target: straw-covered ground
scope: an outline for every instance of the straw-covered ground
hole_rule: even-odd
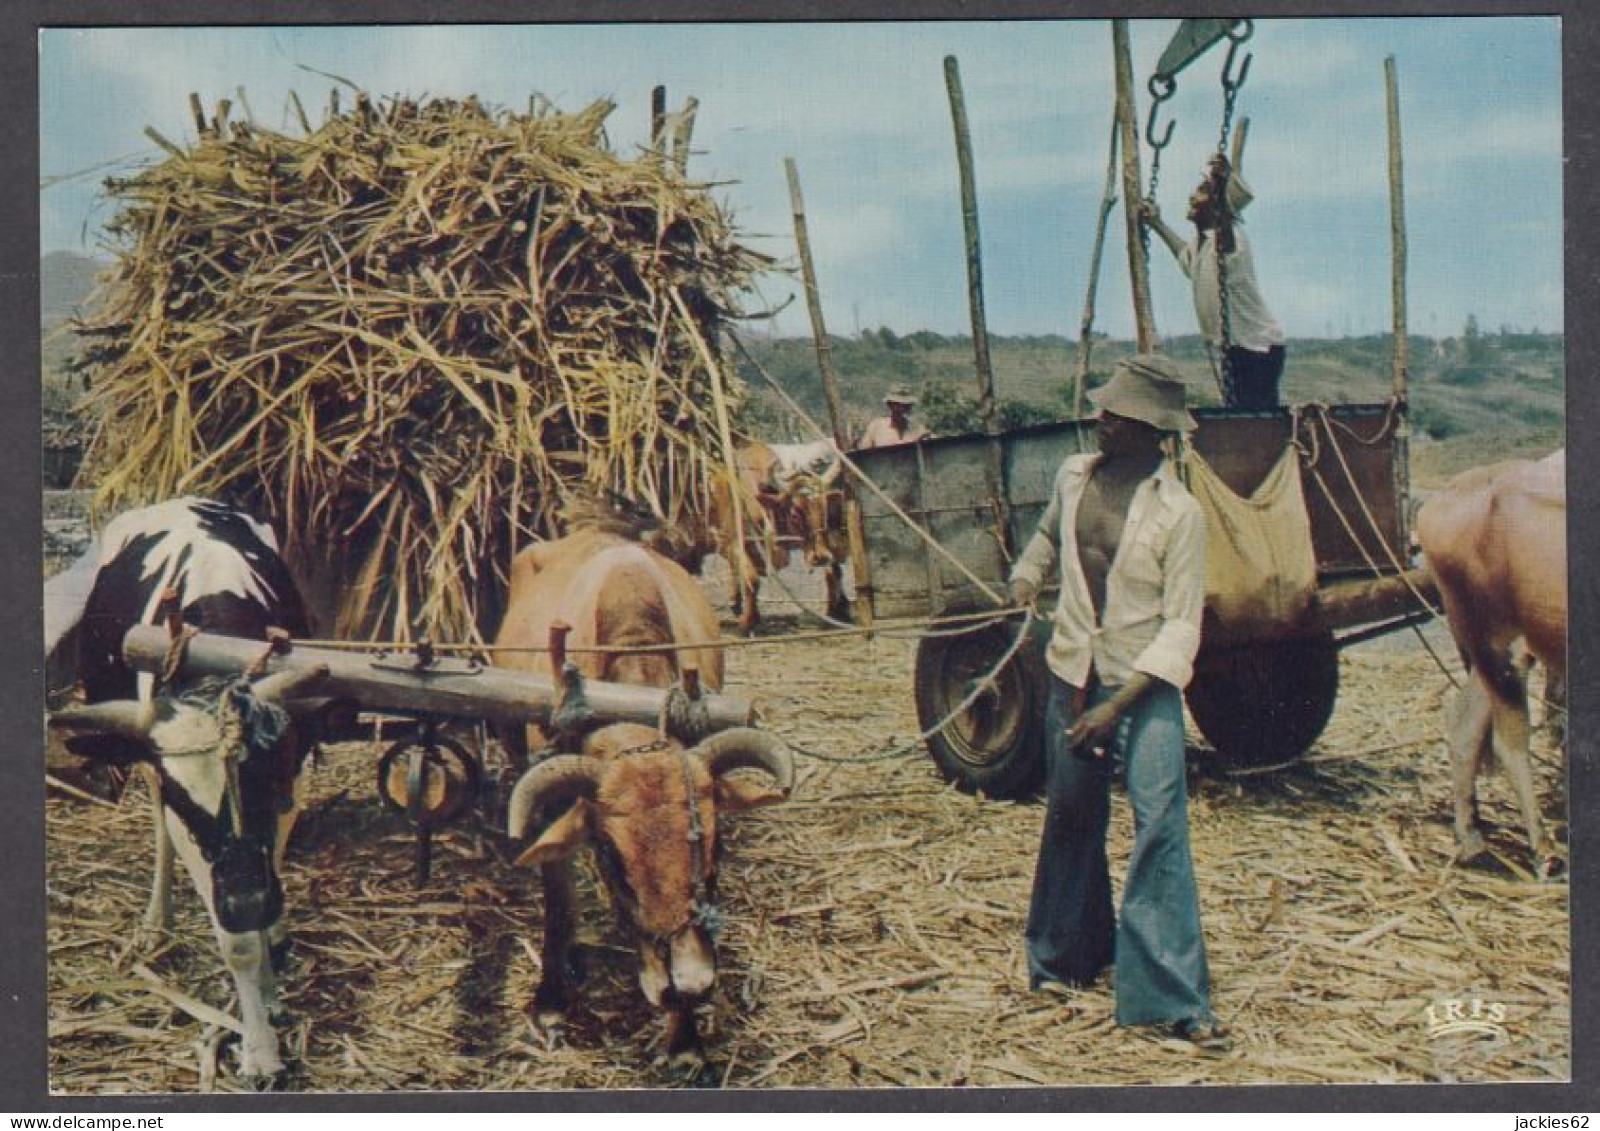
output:
[[[766,642],[730,653],[730,690],[762,702],[768,725],[830,762],[804,755],[794,801],[729,822],[719,891],[727,912],[719,985],[705,1020],[712,1064],[698,1082],[744,1088],[1564,1080],[1571,1068],[1568,887],[1528,880],[1509,791],[1497,777],[1485,789],[1501,863],[1470,871],[1452,867],[1448,781],[1438,722],[1447,682],[1414,638],[1398,637],[1345,654],[1335,717],[1311,755],[1291,770],[1230,780],[1192,773],[1192,824],[1217,1009],[1235,1033],[1234,1049],[1220,1057],[1113,1023],[1109,983],[1064,1000],[1028,993],[1020,934],[1043,808],[975,799],[942,786],[926,756],[865,760],[915,734],[908,640]],[[682,1084],[659,1060],[660,1029],[633,983],[633,965],[588,879],[587,982],[570,1030],[553,1040],[532,1030],[523,1011],[537,980],[538,881],[508,866],[494,837],[470,825],[438,839],[431,883],[419,889],[411,876],[412,841],[400,817],[382,808],[373,785],[374,748],[354,743],[334,748],[314,772],[311,805],[294,841],[285,879],[297,953],[283,982],[296,1019],[287,1031],[293,1090],[470,1090],[661,1087]],[[233,1090],[231,1037],[215,1012],[232,1009],[231,990],[193,893],[181,888],[178,931],[149,949],[130,949],[149,873],[148,807],[136,788],[113,810],[53,795],[49,803],[50,1086],[66,1094]],[[1557,756],[1541,734],[1540,787],[1561,832]],[[1429,1035],[1451,1010],[1498,1025],[1498,1031]],[[1119,796],[1111,834],[1114,868],[1130,846],[1131,818]]]

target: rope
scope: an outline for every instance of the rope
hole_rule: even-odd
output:
[[[1006,651],[989,671],[974,683],[973,690],[954,708],[934,725],[920,733],[910,742],[886,751],[841,757],[821,754],[784,739],[794,750],[816,761],[835,764],[868,764],[892,760],[918,754],[933,736],[942,732],[958,717],[967,711],[982,694],[992,690],[993,681],[1015,656],[1026,641],[1035,617],[1032,609],[1024,609],[1024,618],[1017,634]]]
[[[674,653],[684,651],[785,645],[790,643],[838,639],[854,636],[889,635],[881,626],[887,624],[900,627],[970,625],[969,631],[1000,620],[1005,620],[1027,610],[1017,606],[1007,606],[979,612],[875,622],[874,626],[791,634],[774,638],[717,637],[711,640],[626,646],[602,646],[568,645],[565,652],[572,655],[585,654],[612,655]],[[396,641],[298,640],[300,646],[336,651],[376,653],[380,656],[390,651],[416,648],[415,643]],[[549,645],[501,646],[494,645],[433,643],[431,647],[436,653],[548,653]],[[954,631],[947,633],[932,632],[928,636],[961,634]]]
[[[1319,467],[1321,449],[1314,432],[1307,432],[1314,445],[1309,451],[1299,443],[1299,427],[1302,411],[1307,411],[1307,419],[1313,416],[1321,419],[1331,447],[1338,458],[1351,492],[1360,506],[1380,544],[1414,599],[1436,619],[1441,614],[1405,575],[1405,569],[1390,546],[1368,505],[1339,446],[1329,422],[1329,414],[1325,404],[1292,409],[1293,441],[1301,454],[1307,457],[1307,467],[1321,490],[1327,504],[1374,575],[1381,576],[1382,570],[1340,506]],[[1418,625],[1412,625],[1411,630],[1453,688],[1459,689],[1461,685]]]
[[[676,683],[668,689],[658,721],[658,729],[661,733],[678,739],[688,746],[697,745],[713,732],[708,705],[703,698],[692,698]]]

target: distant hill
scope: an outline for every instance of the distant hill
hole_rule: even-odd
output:
[[[76,313],[92,291],[98,274],[106,270],[109,265],[102,261],[71,252],[52,252],[42,257],[40,264],[41,322],[45,328],[53,328]]]
[[[1562,335],[1506,333],[1442,339],[1411,337],[1408,394],[1416,441],[1412,451],[1425,476],[1529,451],[1546,451],[1562,443],[1565,418],[1564,347]],[[852,436],[881,411],[882,394],[897,382],[910,385],[919,394],[918,418],[940,433],[977,431],[975,365],[970,337],[921,332],[900,336],[882,328],[853,338],[831,338],[830,347]],[[1361,338],[1292,340],[1282,393],[1287,403],[1357,403],[1386,401],[1392,387],[1392,337],[1377,335]],[[991,337],[990,350],[1002,426],[1070,418],[1077,345],[1063,336]],[[736,352],[739,370],[752,395],[743,415],[752,431],[780,440],[810,438],[810,433],[769,389],[769,376],[819,422],[827,420],[813,343],[807,339],[746,339],[750,359]],[[1219,404],[1217,380],[1198,335],[1164,340],[1163,347],[1185,370],[1194,404]],[[1118,359],[1135,351],[1131,342],[1098,338],[1093,345],[1090,388],[1104,380]]]
[[[1478,333],[1474,324],[1468,334],[1444,340],[1412,336],[1409,394],[1415,431],[1414,468],[1420,480],[1523,452],[1548,450],[1563,442],[1565,417],[1564,344],[1561,334]],[[829,342],[852,436],[881,410],[881,397],[893,384],[906,383],[919,393],[918,418],[944,433],[976,429],[974,366],[970,337],[921,331],[900,335],[883,327],[852,338],[835,337]],[[1381,402],[1390,395],[1392,342],[1388,334],[1369,337],[1291,340],[1283,393],[1289,403]],[[810,432],[770,390],[763,371],[818,421],[827,421],[814,346],[809,338],[766,339],[742,334],[754,364],[735,349],[731,353],[751,394],[741,420],[751,432],[776,440],[812,438]],[[991,337],[991,355],[1002,425],[1071,418],[1071,378],[1076,368],[1076,342],[1060,335]],[[61,324],[81,308],[107,264],[83,255],[58,252],[43,256],[40,266],[46,405],[59,410],[78,395],[60,369],[76,342]],[[1185,369],[1196,404],[1218,403],[1216,381],[1198,336],[1167,339],[1163,346]],[[1132,343],[1101,338],[1094,342],[1089,386],[1104,380],[1117,359],[1133,352]]]

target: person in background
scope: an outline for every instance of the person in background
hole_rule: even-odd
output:
[[[910,424],[910,416],[916,401],[908,386],[901,384],[891,388],[884,398],[887,415],[878,417],[869,422],[858,443],[858,449],[885,447],[913,443],[932,436],[924,426]]]
[[[1061,589],[1045,659],[1050,673],[1045,718],[1047,806],[1025,934],[1031,988],[1062,994],[1093,983],[1107,965],[1115,965],[1116,1019],[1119,1025],[1163,1024],[1201,1048],[1225,1048],[1229,1038],[1211,1011],[1209,977],[1188,834],[1182,694],[1198,651],[1205,590],[1205,520],[1163,449],[1165,438],[1194,428],[1177,366],[1161,354],[1144,354],[1120,362],[1108,382],[1088,395],[1096,407],[1098,452],[1068,456],[1057,474],[1049,504],[1011,575],[1011,597],[1018,605],[1031,605],[1052,570]],[[1121,758],[1135,826],[1119,921],[1114,915],[1106,845],[1113,760]]]
[[[1158,207],[1148,202],[1143,209],[1144,222],[1161,237],[1192,284],[1197,319],[1204,338],[1223,360],[1224,403],[1230,407],[1259,410],[1279,407],[1279,385],[1285,362],[1284,333],[1260,294],[1251,247],[1241,228],[1241,214],[1254,196],[1240,175],[1229,171],[1227,159],[1217,153],[1208,162],[1202,180],[1189,199],[1188,216],[1197,234],[1187,243],[1162,220]],[[1223,333],[1219,280],[1219,257],[1228,297],[1228,333]]]

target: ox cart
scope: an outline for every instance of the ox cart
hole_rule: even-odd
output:
[[[1427,619],[1425,573],[1408,568],[1407,485],[1403,402],[1268,410],[1197,409],[1193,449],[1232,492],[1250,498],[1290,443],[1297,451],[1316,573],[1316,592],[1298,615],[1281,623],[1240,628],[1219,622],[1209,607],[1196,672],[1185,696],[1195,723],[1227,767],[1289,763],[1310,748],[1329,719],[1338,690],[1339,649]],[[857,599],[875,618],[932,617],[996,607],[991,593],[1004,593],[1011,557],[1025,545],[1048,501],[1056,471],[1067,455],[1093,449],[1093,421],[1081,420],[984,435],[957,436],[852,453],[859,470],[879,489],[859,492],[866,560],[856,571]],[[915,700],[931,754],[943,774],[962,788],[1004,798],[1025,795],[1041,780],[1047,619],[1036,620],[1012,662],[1000,665],[1020,630],[1015,619],[990,621],[965,632],[933,634],[919,644],[915,662]],[[905,518],[931,536],[923,539]]]

